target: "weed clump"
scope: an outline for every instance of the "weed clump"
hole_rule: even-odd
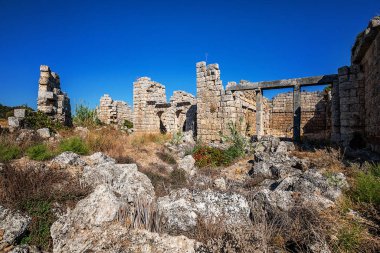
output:
[[[54,153],[50,151],[48,146],[45,144],[36,144],[36,145],[29,147],[26,151],[27,156],[31,159],[33,160],[42,161],[51,159],[54,155]]]
[[[7,162],[13,159],[15,159],[19,157],[21,153],[21,152],[20,148],[12,144],[6,143],[0,143],[0,162]]]
[[[378,165],[373,165],[369,166],[368,172],[361,171],[357,173],[354,177],[355,183],[353,188],[351,194],[354,200],[358,202],[362,202],[375,205],[379,207],[380,205],[380,164],[376,164]]]
[[[100,120],[97,118],[96,111],[83,104],[79,104],[78,106],[77,104],[75,111],[75,115],[73,119],[74,124],[78,126],[91,127],[93,127],[101,124]]]
[[[59,145],[59,149],[61,152],[70,151],[80,155],[86,155],[89,153],[89,149],[87,145],[81,138],[77,137],[70,137],[72,138],[65,139],[61,141]]]

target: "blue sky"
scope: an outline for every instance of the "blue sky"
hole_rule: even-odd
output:
[[[120,99],[132,104],[133,81],[140,76],[147,76],[166,85],[168,99],[174,90],[183,90],[195,94],[195,63],[207,59],[208,63],[219,62],[223,82],[244,80],[259,81],[336,73],[338,67],[349,64],[351,47],[357,34],[366,27],[370,18],[380,14],[380,0],[310,1],[249,1],[245,0],[223,1],[142,1],[108,1],[36,0],[31,1],[13,0],[0,0],[0,103],[8,105],[27,104],[35,108],[40,64],[47,64],[60,75],[63,90],[69,94],[73,105],[83,101],[94,108],[103,94],[108,93],[115,99]]]

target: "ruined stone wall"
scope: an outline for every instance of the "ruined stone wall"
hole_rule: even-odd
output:
[[[151,80],[150,78],[145,77],[143,78],[139,78],[134,84],[134,129],[138,132],[174,132],[194,130],[196,125],[195,121],[196,117],[196,100],[194,96],[188,93],[181,91],[175,91],[170,99],[169,104],[166,100],[165,86]]]
[[[113,101],[111,97],[107,94],[104,94],[100,99],[100,103],[96,110],[97,112],[97,116],[100,121],[106,124],[116,124],[121,125],[123,124],[125,120],[127,120],[132,122],[133,120],[132,110],[126,102],[117,100]]]
[[[353,148],[362,148],[366,146],[370,147],[374,151],[380,152],[380,109],[379,111],[380,98],[380,17],[375,17],[370,22],[366,30],[359,34],[352,49],[351,62],[351,67],[344,66],[338,69],[339,82],[335,84],[333,98],[334,102],[333,119],[333,140],[345,146],[349,146]]]
[[[330,134],[331,120],[329,112],[330,111],[329,100],[329,96],[323,92],[301,92],[301,136],[317,139],[330,139]],[[293,92],[288,92],[286,93],[282,93],[274,97],[270,103],[271,108],[269,114],[270,121],[269,128],[266,133],[275,136],[291,138],[293,135]]]
[[[37,105],[37,110],[45,113],[51,117],[55,120],[62,123],[64,125],[68,126],[72,125],[71,112],[70,100],[66,93],[62,92],[60,85],[60,78],[57,73],[51,72],[49,67],[45,65],[40,65],[40,73],[38,94]]]

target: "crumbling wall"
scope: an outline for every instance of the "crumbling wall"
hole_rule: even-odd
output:
[[[71,112],[70,100],[66,93],[62,92],[60,85],[60,78],[57,73],[51,72],[49,67],[45,65],[40,65],[40,73],[38,94],[37,105],[37,110],[45,113],[50,116],[55,120],[62,123],[64,125],[68,126],[72,125]]]
[[[367,146],[375,151],[380,152],[380,109],[379,111],[380,98],[380,17],[375,17],[370,22],[366,30],[359,34],[352,49],[351,60],[351,67],[345,66],[338,69],[339,82],[334,85],[333,90],[333,140],[345,146],[349,146],[353,148],[362,148]]]
[[[218,64],[214,64],[206,65],[206,62],[200,62],[196,64],[197,86],[197,128],[198,140],[205,142],[213,142],[220,141],[223,135],[227,135],[230,134],[229,128],[230,124],[235,125],[239,131],[245,134],[252,133],[255,129],[256,108],[255,103],[255,95],[253,91],[245,92],[239,91],[237,92],[225,91],[220,78],[220,70]],[[227,85],[229,86],[237,83],[231,82]]]
[[[145,77],[143,78],[139,78],[134,84],[134,129],[138,132],[172,132],[187,131],[191,130],[196,131],[195,123],[196,115],[196,100],[194,96],[188,93],[181,91],[175,91],[170,99],[169,104],[166,100],[165,86],[151,80],[150,78]]]
[[[133,118],[134,126],[134,130],[138,132],[160,132],[160,127],[161,117],[166,108],[159,110],[155,110],[156,104],[166,104],[166,97],[165,86],[157,82],[152,81],[149,77],[142,77],[137,79],[134,83],[133,100],[134,107]]]
[[[126,102],[117,100],[113,101],[111,97],[107,94],[104,94],[100,99],[100,103],[96,110],[98,119],[102,122],[106,124],[116,124],[121,125],[127,120],[132,122],[133,120],[132,110],[128,104]]]

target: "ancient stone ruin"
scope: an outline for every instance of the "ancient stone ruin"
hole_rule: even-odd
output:
[[[258,82],[242,81],[238,83],[229,82],[224,90],[218,63],[208,65],[204,62],[196,63],[196,73],[197,95],[196,99],[190,94],[183,92],[175,92],[169,103],[166,102],[165,86],[146,77],[140,78],[134,83],[134,118],[135,130],[141,132],[169,132],[194,130],[199,141],[210,142],[221,141],[223,135],[228,134],[231,124],[236,126],[238,130],[247,135],[255,134],[259,138],[264,135],[272,135],[291,138],[298,142],[302,137],[331,140],[344,146],[359,147],[369,146],[375,151],[380,151],[380,114],[378,108],[380,101],[380,94],[378,86],[380,81],[379,65],[380,39],[380,17],[371,20],[367,29],[358,36],[352,51],[351,67],[340,67],[337,74],[332,74],[300,78]],[[270,101],[263,97],[263,90],[277,88],[292,88],[293,92],[278,95]],[[327,85],[331,88],[323,92],[302,92],[302,86]]]
[[[194,130],[196,126],[195,122],[196,108],[196,100],[194,96],[188,93],[181,91],[175,91],[168,103],[166,99],[165,86],[157,82],[153,81],[148,77],[141,77],[134,82],[134,92],[133,96],[134,100],[134,130],[137,132],[174,132]]]
[[[51,71],[49,67],[45,65],[40,65],[40,73],[38,94],[37,105],[37,110],[45,113],[51,117],[55,120],[62,123],[64,125],[68,126],[72,125],[70,100],[66,93],[62,92],[60,85],[60,79],[59,75]]]
[[[98,119],[103,123],[108,124],[112,124],[123,125],[126,119],[127,120],[133,123],[133,116],[131,107],[125,102],[123,101],[116,100],[114,101],[108,94],[104,94],[100,99],[100,104],[97,108],[96,110]]]

